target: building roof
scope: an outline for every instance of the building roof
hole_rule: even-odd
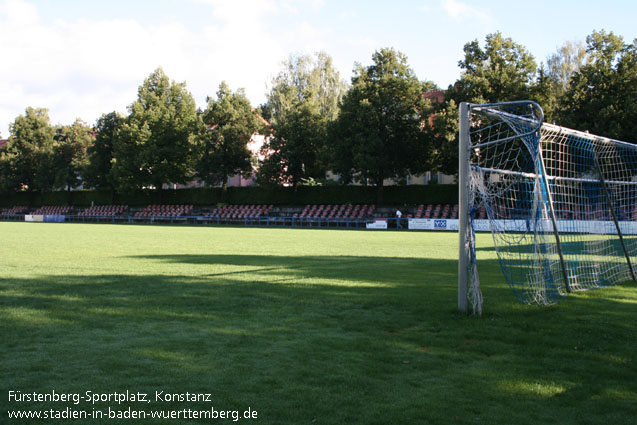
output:
[[[432,102],[439,103],[444,103],[445,93],[443,90],[433,90],[435,91],[431,91],[423,93],[423,98],[431,100]]]
[[[0,149],[4,148],[7,144],[8,143],[8,139],[0,139]]]

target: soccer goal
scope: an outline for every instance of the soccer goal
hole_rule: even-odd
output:
[[[475,231],[490,231],[504,277],[518,299],[525,303],[553,304],[569,293],[612,285],[635,279],[635,268],[637,264],[637,145],[597,136],[545,123],[540,105],[529,101],[493,104],[461,104],[459,132],[459,232],[458,309],[478,314],[482,313],[482,297],[476,260]]]

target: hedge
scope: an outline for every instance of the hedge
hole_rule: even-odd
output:
[[[295,193],[292,187],[229,187],[224,195],[222,188],[199,188],[156,191],[148,190],[141,190],[130,193],[115,193],[110,191],[84,190],[68,192],[49,192],[45,193],[29,192],[20,192],[0,195],[0,206],[5,207],[20,205],[35,207],[43,205],[70,205],[81,207],[96,205],[122,204],[134,207],[141,207],[151,204],[192,204],[198,206],[216,205],[220,203],[231,204],[262,204],[285,205],[328,204],[376,204],[376,187],[366,186],[300,186]],[[432,185],[386,186],[383,191],[383,204],[388,206],[430,204],[457,204],[458,185]]]

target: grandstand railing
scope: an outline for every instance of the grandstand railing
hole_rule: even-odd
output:
[[[150,216],[140,217],[132,215],[122,216],[80,216],[70,215],[65,217],[67,222],[92,223],[108,223],[147,224],[181,224],[221,226],[225,225],[251,227],[291,227],[320,228],[342,228],[346,229],[365,228],[367,223],[374,222],[373,218],[356,218],[306,217],[284,216],[280,217],[262,216],[236,218],[216,216]],[[388,227],[396,227],[396,218],[388,218]]]
[[[44,206],[32,211],[24,205],[0,209],[0,220],[9,221],[36,221],[53,222],[131,224],[179,224],[202,225],[221,225],[271,227],[338,228],[408,228],[408,219],[456,219],[458,205],[420,205],[412,211],[405,209],[400,223],[394,215],[395,209],[377,210],[375,205],[333,204],[335,205],[307,205],[303,208],[286,208],[276,209],[271,205],[227,205],[202,208],[195,212],[193,205],[150,205],[140,210],[134,210],[125,205],[99,205],[73,211],[72,207]]]
[[[412,230],[428,230],[417,225],[409,229],[411,216],[399,218],[393,217],[323,217],[275,216],[263,216],[229,217],[200,215],[186,216],[167,216],[163,215],[139,217],[133,214],[106,215],[100,214],[93,215],[79,214],[71,215],[40,215],[41,219],[37,221],[72,223],[137,224],[197,225],[218,226],[316,228],[333,229],[365,229],[367,225],[379,220],[386,221],[388,229]],[[574,221],[594,235],[604,233],[606,228],[612,224],[612,220],[602,216],[584,216],[577,219],[557,219],[558,228],[567,233],[570,231],[567,224]],[[628,211],[619,223],[627,234],[637,235],[637,207],[632,211]],[[525,231],[525,221],[512,217],[501,220],[510,232]],[[26,217],[33,214],[0,214],[0,221],[12,221],[21,222],[26,221]],[[481,218],[481,214],[477,211],[475,219],[476,232],[489,231],[486,220]],[[424,219],[435,222],[434,229],[440,229],[437,223],[458,222],[454,217],[443,218],[417,217],[413,219]],[[451,227],[446,230],[455,230]]]
[[[71,223],[125,224],[170,224],[222,226],[265,227],[317,228],[348,229],[364,229],[368,223],[371,223],[379,218],[347,217],[334,217],[262,216],[236,218],[216,216],[166,216],[162,215],[152,216],[137,216],[129,214],[109,215],[95,214],[97,215],[76,214],[59,216],[62,222]],[[381,218],[387,222],[389,229],[407,229],[407,218],[398,219],[394,217]],[[0,215],[0,221],[25,221],[25,214],[16,214],[12,215]]]

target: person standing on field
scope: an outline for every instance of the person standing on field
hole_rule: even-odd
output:
[[[396,224],[397,228],[402,228],[401,221],[402,216],[402,212],[398,209],[397,209],[395,214],[396,216]]]

